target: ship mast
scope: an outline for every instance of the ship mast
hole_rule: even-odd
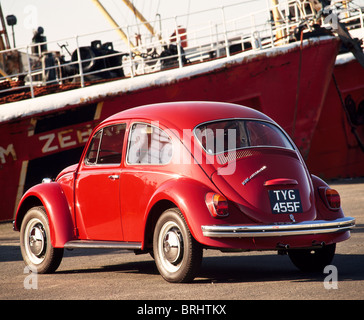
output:
[[[2,30],[1,28],[0,33],[0,50],[10,49],[10,45],[8,36],[5,24],[4,16],[3,15],[1,3],[0,4],[0,17]],[[5,44],[4,42],[3,35],[5,39]],[[6,47],[5,45],[6,42]]]
[[[10,44],[3,14],[2,9],[1,2],[0,5],[0,17],[2,30],[1,28],[0,33],[0,51],[7,50],[5,49],[10,49]],[[10,81],[11,80],[7,74],[4,70],[6,55],[1,54],[0,57],[0,74],[8,80]],[[4,41],[4,37],[5,39],[5,44]]]
[[[130,41],[128,37],[116,22],[111,16],[105,8],[100,2],[99,0],[92,0],[99,10],[101,11],[112,26],[120,36],[122,40],[128,44],[133,51],[136,51],[136,48],[134,44]]]
[[[157,36],[159,40],[162,40],[161,36],[155,32],[154,28],[150,25],[150,24],[131,2],[128,0],[123,0],[123,1],[125,4],[133,13],[144,25],[147,29],[153,36]]]
[[[130,46],[131,50],[138,54],[138,50],[137,50],[135,45],[133,44],[125,33],[109,13],[99,0],[92,0],[98,9],[99,9],[109,22],[113,28],[117,31],[121,38],[125,43]],[[153,36],[157,36],[159,40],[162,40],[161,36],[155,32],[154,28],[151,25],[137,9],[129,0],[123,0],[123,1],[126,5],[133,13],[144,25],[147,29]]]
[[[285,37],[286,35],[285,31],[282,26],[283,17],[282,16],[279,9],[279,1],[277,0],[271,0],[272,5],[272,9],[273,19],[275,23],[276,29],[276,37],[278,41]]]

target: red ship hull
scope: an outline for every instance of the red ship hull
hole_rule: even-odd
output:
[[[310,170],[325,179],[359,177],[364,176],[364,78],[364,70],[356,60],[352,59],[344,63],[337,64],[334,69],[333,77],[332,77],[319,121],[311,143],[307,164]]]
[[[217,68],[209,68],[209,62],[203,63],[204,71],[195,71],[196,65],[158,73],[162,76],[167,73],[176,74],[175,79],[142,87],[90,98],[80,98],[78,103],[66,102],[54,109],[26,115],[20,115],[15,119],[10,119],[2,122],[0,128],[0,220],[12,220],[17,203],[24,192],[33,185],[40,182],[45,177],[54,178],[59,171],[67,165],[78,162],[83,147],[92,129],[102,120],[119,111],[141,105],[159,102],[190,100],[201,100],[231,102],[252,107],[265,113],[272,118],[291,135],[304,156],[307,157],[311,147],[310,143],[323,110],[323,104],[330,81],[340,42],[336,38],[327,37],[319,39],[310,40],[251,54],[238,54],[228,59]],[[54,101],[62,98],[66,93],[51,94]],[[0,107],[17,109],[18,103],[11,103]],[[186,76],[177,77],[181,70],[193,70]],[[157,74],[138,77],[147,80]],[[132,80],[124,79],[114,83],[121,84]],[[31,100],[40,101],[42,97]],[[87,88],[95,88],[102,85]]]

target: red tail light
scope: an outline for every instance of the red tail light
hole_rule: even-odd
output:
[[[214,218],[221,218],[225,217],[229,215],[228,210],[228,204],[227,199],[223,196],[219,194],[210,192],[212,193],[210,193],[206,194],[206,203],[209,210],[211,214]]]
[[[335,190],[328,187],[321,187],[320,190],[320,194],[328,208],[332,210],[339,210],[341,206],[341,202],[339,193]]]

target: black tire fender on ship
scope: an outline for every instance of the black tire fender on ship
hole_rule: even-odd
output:
[[[92,71],[93,68],[95,64],[95,58],[96,56],[94,52],[91,47],[80,47],[79,49],[81,57],[82,62],[82,66],[83,72],[87,72]],[[78,52],[76,49],[72,54],[72,62],[78,62]],[[74,66],[77,70],[79,68],[79,64],[74,64]],[[88,60],[86,61],[83,60]]]

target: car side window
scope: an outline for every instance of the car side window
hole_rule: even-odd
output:
[[[85,160],[85,165],[108,164],[120,164],[121,162],[122,151],[125,132],[126,126],[125,124],[118,124],[103,128],[94,134],[91,143],[88,149]]]
[[[127,162],[130,164],[150,164],[154,165],[159,164],[166,164],[172,159],[172,142],[168,135],[161,129],[151,125],[142,123],[135,123],[132,127],[129,139]]]

